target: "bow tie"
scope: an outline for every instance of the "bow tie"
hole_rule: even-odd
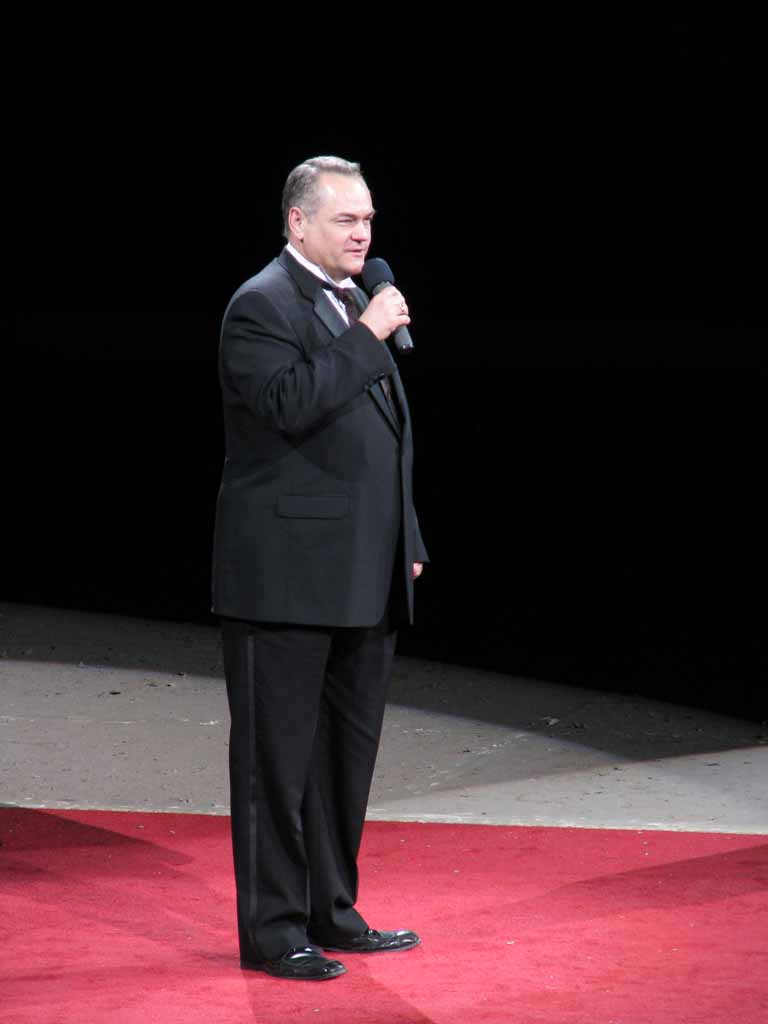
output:
[[[351,298],[352,289],[335,285],[330,282],[324,282],[322,286],[325,290],[330,290],[338,300],[345,304],[350,296]]]
[[[353,288],[344,288],[334,285],[329,282],[323,285],[324,290],[330,290],[338,301],[345,307],[350,324],[354,323],[358,318],[358,310],[353,295]]]

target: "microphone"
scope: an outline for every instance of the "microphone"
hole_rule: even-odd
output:
[[[386,260],[379,258],[372,258],[365,262],[362,271],[362,279],[365,290],[373,297],[384,288],[394,283],[394,275]],[[415,348],[409,332],[405,325],[401,325],[393,332],[392,337],[396,349],[401,353],[409,353]]]

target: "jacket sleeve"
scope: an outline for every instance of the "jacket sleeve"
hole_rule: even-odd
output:
[[[430,559],[421,534],[417,515],[414,508],[414,560],[423,563],[429,563]]]
[[[289,320],[263,292],[253,290],[240,295],[228,309],[222,331],[220,357],[222,381],[230,385],[256,416],[284,434],[300,434],[395,370],[395,364],[387,348],[364,323],[357,322],[325,346],[307,353]]]

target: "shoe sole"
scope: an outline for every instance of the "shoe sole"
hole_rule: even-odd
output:
[[[421,944],[421,938],[418,941],[408,945],[389,947],[384,947],[377,949],[359,949],[342,947],[324,946],[320,947],[329,952],[338,952],[346,954],[367,954],[391,952],[404,952],[415,948]]]
[[[342,964],[341,969],[336,970],[332,973],[327,973],[315,976],[283,974],[272,971],[262,965],[241,960],[240,965],[241,969],[266,973],[270,976],[278,978],[282,980],[315,981],[331,980],[348,972]]]

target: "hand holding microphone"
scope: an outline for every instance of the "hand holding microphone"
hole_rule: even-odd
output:
[[[401,294],[393,287],[385,286],[371,301],[359,318],[377,337],[381,341],[385,341],[397,328],[410,322],[407,312],[407,307]]]
[[[364,288],[372,298],[368,306],[359,318],[382,342],[392,334],[395,346],[400,353],[410,352],[415,347],[406,326],[410,321],[407,305],[402,295],[394,286],[394,276],[387,262],[379,257],[365,261],[362,274]]]

